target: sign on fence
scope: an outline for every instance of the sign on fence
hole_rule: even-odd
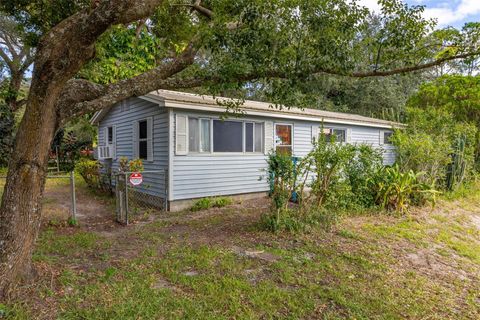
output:
[[[143,178],[141,173],[132,173],[130,176],[129,180],[130,182],[133,186],[137,186],[141,184],[143,182]]]

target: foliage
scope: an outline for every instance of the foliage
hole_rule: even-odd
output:
[[[458,180],[468,179],[472,174],[474,166],[474,156],[476,141],[477,129],[472,123],[456,121],[452,113],[444,108],[427,107],[423,109],[408,107],[406,115],[406,128],[395,132],[392,141],[396,148],[397,162],[402,171],[426,172],[420,179],[427,184],[432,184],[437,188],[445,189],[450,185],[447,180],[447,174],[454,159],[461,159],[462,173]],[[464,142],[462,148],[458,148],[459,139]]]
[[[432,123],[430,127],[425,128],[427,132],[437,134],[440,128],[444,128],[451,129],[455,124],[472,125],[477,126],[476,135],[470,133],[467,137],[467,149],[471,148],[472,144],[475,151],[476,162],[480,162],[480,138],[479,134],[480,124],[480,89],[480,75],[474,76],[452,75],[445,75],[431,82],[423,84],[417,94],[411,97],[407,104],[411,107],[419,108],[428,112],[433,108],[448,115],[451,119],[444,118],[439,120],[448,120],[445,123],[437,121]],[[459,135],[451,139],[452,144]],[[470,154],[469,149],[466,154]],[[420,121],[424,120],[421,117]]]
[[[310,185],[311,191],[308,201],[317,207],[321,207],[325,202],[335,194],[335,189],[341,188],[348,183],[345,173],[345,168],[350,161],[354,160],[356,152],[356,147],[350,144],[338,143],[328,140],[323,133],[318,140],[314,141],[314,145],[313,150],[305,157],[309,163],[309,167],[312,171],[313,180]]]
[[[9,160],[13,145],[14,135],[13,136],[15,124],[13,123],[15,122],[13,113],[6,104],[0,102],[0,167],[7,165]]]
[[[351,192],[351,196],[349,198],[350,202],[349,206],[353,207],[356,205],[364,208],[368,208],[374,205],[375,201],[375,194],[370,186],[370,179],[379,173],[378,172],[383,166],[382,150],[375,149],[368,145],[363,144],[355,146],[355,154],[354,158],[347,162],[343,170],[348,180]]]
[[[119,171],[122,172],[140,172],[144,171],[144,168],[142,159],[138,158],[130,160],[126,157],[122,156],[124,157],[120,157],[119,162]]]
[[[210,198],[206,197],[208,198],[202,198],[196,201],[190,210],[194,212],[198,211],[203,210],[209,209],[213,207],[217,208],[221,208],[231,204],[233,203],[232,199],[228,197],[220,197]]]
[[[400,213],[405,213],[410,205],[417,204],[415,205],[423,204],[428,201],[434,203],[437,192],[432,186],[421,181],[421,176],[425,173],[421,172],[416,173],[412,170],[404,172],[400,171],[400,166],[396,165],[391,167],[385,167],[379,171],[375,177],[372,177],[372,188],[374,188],[377,195],[376,199],[383,209],[394,210]]]
[[[52,143],[51,150],[56,157],[58,151],[58,154],[60,169],[66,171],[70,171],[74,169],[76,161],[80,159],[82,155],[82,150],[91,150],[96,137],[96,130],[89,122],[89,116],[81,117],[70,122],[57,132]]]
[[[297,175],[298,167],[295,167],[293,161],[289,155],[281,153],[269,153],[267,160],[268,183],[271,187],[272,207],[273,210],[278,210],[287,209],[290,198],[295,188],[295,184],[297,179]]]
[[[371,207],[375,204],[376,196],[370,185],[370,180],[382,166],[382,158],[380,152],[367,145],[354,145],[343,143],[337,143],[322,134],[318,140],[314,142],[314,148],[309,154],[295,164],[290,157],[283,154],[270,154],[267,160],[268,165],[269,179],[272,189],[271,195],[272,201],[271,211],[262,217],[262,225],[267,229],[273,231],[283,230],[296,231],[304,231],[315,225],[321,225],[328,230],[337,219],[340,211],[346,209]],[[298,205],[288,205],[293,192],[296,192]]]
[[[102,174],[102,165],[97,161],[86,158],[82,158],[75,164],[75,171],[82,176],[82,177],[87,184],[89,188],[106,192],[111,192],[111,185],[110,176],[108,173]]]

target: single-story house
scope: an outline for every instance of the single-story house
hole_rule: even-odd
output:
[[[266,155],[272,150],[286,152],[298,157],[305,156],[312,148],[312,138],[317,137],[322,127],[329,134],[336,135],[336,142],[365,143],[383,149],[384,164],[392,164],[395,159],[394,147],[388,142],[393,128],[402,124],[357,115],[312,109],[286,108],[278,109],[265,102],[247,101],[240,107],[244,116],[222,119],[226,109],[217,102],[225,98],[162,90],[158,90],[141,97],[132,97],[96,113],[91,122],[98,126],[98,159],[114,170],[118,169],[120,157],[143,159],[144,171],[165,170],[167,179],[149,182],[157,190],[164,190],[167,197],[169,210],[177,210],[190,204],[192,199],[212,196],[235,195],[248,196],[265,193],[270,189],[266,179],[258,179],[266,172]]]

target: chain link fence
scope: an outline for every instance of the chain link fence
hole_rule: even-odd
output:
[[[119,223],[127,224],[133,219],[137,218],[157,212],[164,211],[167,209],[167,170],[157,170],[155,171],[144,171],[140,173],[136,172],[123,172],[115,174],[116,214],[116,219]]]
[[[68,207],[66,211],[68,210],[69,220],[74,223],[76,223],[77,211],[76,191],[75,182],[75,176],[73,171],[71,172],[63,172],[49,173],[46,177],[45,189],[44,193],[47,197],[51,191],[52,192],[55,193],[56,190],[61,190],[63,193],[66,186],[68,186],[68,195],[69,193],[68,202]],[[7,177],[4,175],[0,175],[0,202],[3,195]]]

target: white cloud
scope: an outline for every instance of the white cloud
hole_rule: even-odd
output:
[[[427,7],[425,10],[425,17],[429,18],[433,18],[437,19],[438,23],[438,27],[443,27],[468,20],[470,16],[471,17],[480,14],[480,0],[462,0],[455,4],[457,5],[452,5],[452,3],[442,3],[436,7]]]
[[[466,20],[480,14],[480,0],[450,0],[452,1],[444,0],[440,1],[416,0],[404,1],[414,5],[422,4],[426,5],[424,16],[427,18],[433,18],[437,20],[437,27],[444,27],[449,25],[462,23]],[[380,12],[381,7],[376,0],[357,0],[358,4],[362,5],[375,12]]]

